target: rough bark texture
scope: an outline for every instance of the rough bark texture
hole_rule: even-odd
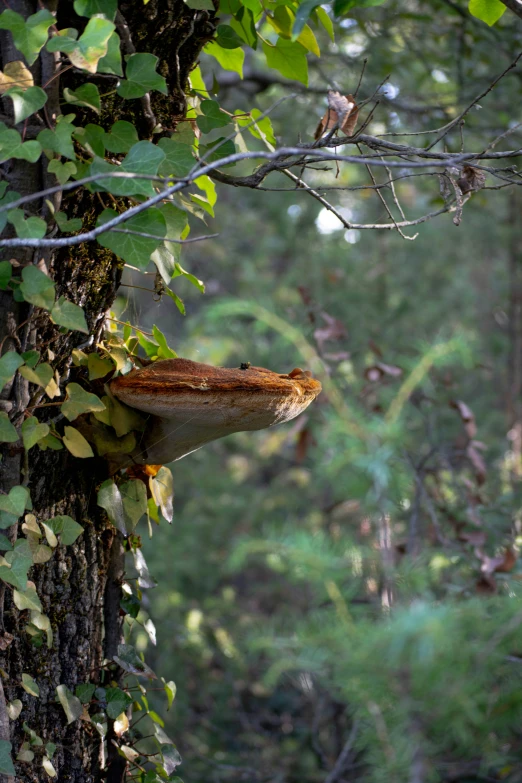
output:
[[[0,616],[3,602],[3,631],[14,636],[12,643],[0,654],[5,700],[0,690],[0,738],[12,741],[14,756],[26,737],[23,722],[46,741],[58,745],[53,761],[60,782],[93,783],[100,780],[121,781],[126,769],[113,751],[109,756],[109,772],[101,767],[100,738],[93,726],[79,719],[67,726],[63,709],[56,699],[56,686],[64,684],[73,691],[78,683],[103,683],[102,661],[114,655],[121,632],[119,593],[123,567],[123,544],[96,503],[97,487],[109,474],[103,460],[76,460],[66,451],[32,449],[27,461],[18,443],[2,448],[1,493],[22,482],[30,488],[35,514],[40,522],[60,514],[68,514],[85,528],[75,545],[57,548],[49,562],[34,567],[30,574],[53,628],[53,646],[33,647],[25,630],[28,612],[17,611],[12,599],[12,587],[0,585]],[[98,121],[107,128],[117,119],[128,118],[136,124],[143,138],[151,133],[150,113],[167,128],[184,115],[186,104],[184,90],[190,70],[195,66],[201,48],[214,32],[213,13],[190,10],[183,0],[152,0],[144,7],[141,2],[122,3],[117,21],[124,54],[133,50],[154,53],[161,59],[158,69],[166,78],[170,95],[152,94],[149,115],[144,101],[123,102],[115,96]],[[121,274],[121,262],[107,250],[94,243],[52,255],[28,252],[3,254],[1,258],[17,258],[22,265],[34,263],[49,271],[58,286],[56,291],[84,308],[91,333],[96,338],[116,292]],[[0,292],[0,351],[52,348],[62,388],[72,379],[70,351],[86,340],[80,333],[60,334],[46,313],[25,303],[15,303],[10,293]],[[10,188],[24,195],[56,183],[48,176],[45,158],[33,165],[18,160],[1,166],[0,172],[9,179]],[[16,426],[20,426],[29,400],[34,404],[42,396],[37,388],[18,378],[1,393],[0,406],[10,414]],[[93,195],[79,191],[60,205],[70,216],[81,215],[86,229],[93,224],[102,208]],[[91,77],[73,70],[49,84],[48,117],[59,114],[59,92],[63,86],[76,86]],[[16,763],[17,780],[31,783],[48,779],[41,765],[44,749],[35,748],[33,763]],[[32,69],[36,84],[45,85],[56,72],[58,58],[43,51]],[[58,27],[73,26],[81,31],[87,20],[75,16],[72,0],[61,0],[57,8]],[[0,65],[23,58],[14,48],[10,34],[0,31]],[[34,0],[12,0],[8,6],[26,17],[43,7]],[[20,684],[23,671],[32,674],[40,689],[40,699],[25,693]],[[23,701],[23,710],[15,722],[8,721],[4,702],[15,699]],[[46,204],[34,202],[27,211],[48,218]],[[57,408],[45,408],[37,412],[41,422],[57,416]],[[27,124],[25,139],[34,138],[45,125]],[[106,93],[108,80],[94,75],[92,81],[101,83]],[[7,532],[13,541],[19,533],[16,525]],[[0,774],[0,783],[10,780]],[[77,123],[84,118],[77,111]],[[86,114],[85,123],[94,119]]]

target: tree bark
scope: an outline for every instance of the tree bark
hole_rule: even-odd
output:
[[[20,483],[30,488],[34,514],[40,522],[57,515],[69,515],[85,528],[74,545],[57,547],[48,563],[34,566],[28,577],[34,581],[45,612],[52,624],[53,646],[34,647],[25,630],[28,613],[15,608],[11,587],[0,582],[0,640],[14,639],[0,653],[5,699],[0,691],[0,738],[12,741],[14,758],[28,736],[24,725],[58,747],[52,761],[59,779],[71,783],[91,783],[104,779],[118,782],[125,776],[125,762],[111,750],[104,770],[100,736],[90,723],[80,719],[67,725],[64,711],[56,697],[56,687],[63,683],[73,692],[80,683],[103,684],[103,660],[114,657],[121,635],[120,589],[124,571],[122,540],[96,502],[97,489],[109,472],[101,459],[75,459],[66,451],[31,449],[28,460],[18,442],[2,447],[0,490],[5,493]],[[142,138],[151,137],[151,116],[167,130],[186,114],[185,88],[190,70],[195,66],[202,47],[214,32],[213,13],[192,10],[181,0],[152,0],[145,6],[141,3],[122,3],[116,21],[124,55],[130,51],[151,52],[160,58],[158,70],[167,80],[169,95],[151,94],[148,109],[143,101],[108,100],[99,122],[107,130],[118,118],[134,121]],[[95,243],[53,254],[23,250],[3,257],[17,260],[21,266],[36,263],[54,279],[58,293],[84,308],[92,339],[96,340],[102,329],[105,315],[116,294],[123,268],[118,258]],[[63,336],[42,309],[14,301],[10,292],[0,292],[0,351],[52,350],[62,393],[67,382],[74,379],[71,350],[85,342],[85,336],[73,331]],[[45,157],[33,165],[19,160],[0,167],[11,188],[24,196],[53,184],[48,173]],[[1,393],[0,405],[20,427],[31,395],[38,397],[38,389],[19,377]],[[59,95],[63,86],[75,86],[89,80],[107,87],[107,80],[72,70],[48,84],[48,116],[60,114]],[[94,224],[101,209],[93,194],[79,190],[61,204],[70,217],[81,214],[85,227]],[[29,783],[48,779],[41,765],[45,748],[33,747],[35,758],[31,763],[15,762],[17,779]],[[32,69],[36,85],[45,86],[56,74],[58,59],[44,50]],[[69,26],[82,30],[86,22],[74,13],[72,0],[62,0],[58,7],[48,2],[48,9],[57,11],[58,29]],[[1,65],[23,57],[13,46],[11,34],[0,30]],[[35,0],[12,0],[8,7],[27,17],[43,6]],[[23,672],[31,674],[39,686],[40,698],[27,694],[21,686]],[[5,702],[21,699],[23,708],[17,720],[9,722]],[[45,203],[31,203],[27,211],[46,219],[50,213]],[[57,408],[45,408],[36,413],[41,422],[57,417]],[[22,520],[7,532],[12,541],[18,536]],[[35,137],[43,125],[26,128],[26,138]],[[80,108],[77,119],[93,120]],[[53,204],[60,207],[60,193]],[[10,780],[0,775],[0,783]]]

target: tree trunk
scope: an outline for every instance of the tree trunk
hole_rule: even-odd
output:
[[[39,523],[57,515],[69,515],[85,529],[74,545],[56,547],[49,562],[34,566],[29,573],[52,626],[53,646],[34,647],[25,629],[29,613],[15,608],[12,587],[0,582],[0,671],[0,738],[12,742],[14,759],[28,735],[27,728],[58,747],[52,760],[59,781],[90,783],[103,779],[119,782],[125,776],[126,764],[111,746],[105,770],[101,738],[91,723],[80,719],[67,725],[65,713],[56,696],[57,685],[64,684],[73,692],[80,683],[103,684],[103,659],[112,659],[121,636],[120,587],[123,571],[123,550],[121,538],[96,502],[98,486],[109,476],[103,459],[77,459],[63,451],[31,449],[27,458],[19,443],[3,446],[0,490],[3,494],[21,483],[30,489],[34,513]],[[171,130],[186,108],[184,89],[204,43],[214,34],[213,13],[192,10],[181,0],[152,0],[145,6],[140,2],[122,3],[115,21],[122,43],[122,53],[149,52],[161,58],[157,70],[166,78],[170,94],[153,93],[149,98],[124,103],[115,97],[97,121],[107,130],[117,119],[133,119],[142,138],[151,138],[152,127],[158,123]],[[53,254],[28,250],[4,254],[3,258],[18,260],[15,275],[27,264],[37,264],[55,280],[57,292],[84,308],[93,344],[100,335],[107,310],[115,297],[121,274],[121,263],[112,253],[93,243]],[[11,292],[0,292],[0,351],[52,350],[51,365],[59,372],[61,395],[67,382],[75,379],[70,352],[86,340],[79,332],[61,333],[44,310],[14,301]],[[88,80],[108,88],[105,79],[72,70],[57,78],[58,57],[43,50],[31,70],[36,84],[48,89],[47,119],[60,115],[59,96],[64,86],[76,87]],[[44,155],[35,165],[18,160],[0,166],[11,188],[24,196],[57,183],[48,173]],[[0,394],[1,409],[8,412],[15,426],[21,427],[28,404],[43,402],[41,390],[18,376]],[[93,226],[101,209],[93,194],[78,190],[61,204],[70,217],[82,215],[85,230]],[[16,762],[17,779],[30,783],[48,779],[41,765],[45,747],[31,746],[36,758],[30,763]],[[58,28],[75,27],[81,31],[87,21],[75,15],[72,0],[61,0],[58,5],[47,3],[49,10],[57,12]],[[0,31],[1,66],[22,58],[8,32]],[[43,6],[35,0],[12,0],[8,6],[26,18]],[[31,674],[39,688],[39,699],[21,688],[23,673]],[[24,704],[18,719],[9,721],[5,704],[17,698]],[[34,412],[42,422],[59,419],[58,408],[48,407]],[[27,213],[49,218],[49,209],[43,201],[30,203]],[[46,125],[25,126],[25,139],[34,138]],[[7,532],[12,542],[21,534],[22,519]],[[79,108],[76,122],[85,124],[93,121],[86,111]],[[54,199],[54,208],[60,208],[60,193]],[[0,775],[0,781],[11,781],[10,776]],[[7,125],[13,126],[13,119],[4,116]]]

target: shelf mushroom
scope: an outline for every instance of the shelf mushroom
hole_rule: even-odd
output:
[[[309,372],[295,369],[288,374],[279,374],[264,368],[251,366],[247,363],[238,368],[216,367],[180,358],[159,361],[115,379],[110,384],[110,392],[120,401],[151,416],[136,454],[131,455],[134,461],[141,464],[163,464],[177,460],[209,442],[235,432],[259,430],[293,419],[306,409],[321,391],[321,385]]]

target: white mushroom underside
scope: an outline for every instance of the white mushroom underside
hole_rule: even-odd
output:
[[[249,404],[247,394],[240,400],[220,400],[221,404],[216,406],[215,400],[205,400],[206,394],[197,395],[193,401],[185,400],[182,408],[173,412],[172,398],[162,399],[161,394],[156,394],[153,401],[133,400],[133,406],[152,415],[147,428],[139,446],[138,453],[133,455],[133,459],[140,464],[162,464],[177,460],[196,450],[207,443],[235,432],[260,430],[293,419],[302,412],[312,399],[304,401],[301,394],[276,400],[268,396],[261,408],[257,399]],[[120,399],[125,403],[125,395],[120,393]]]

